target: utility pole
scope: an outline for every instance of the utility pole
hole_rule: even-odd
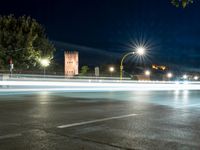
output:
[[[9,60],[10,70],[9,69],[10,73],[10,77],[12,77],[12,73],[13,73],[14,66],[13,61],[11,56]]]

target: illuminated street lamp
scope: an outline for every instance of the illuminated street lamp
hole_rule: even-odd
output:
[[[110,67],[109,70],[110,72],[114,72],[114,67]]]
[[[150,76],[151,72],[148,70],[146,70],[145,73],[146,76]]]
[[[143,47],[139,47],[135,50],[137,50],[136,53],[140,55],[144,55],[145,51],[145,48]]]
[[[173,74],[171,73],[167,73],[167,78],[169,79],[173,77]]]
[[[109,70],[111,74],[111,77],[113,72],[114,72],[115,68],[114,67],[110,67]]]
[[[194,80],[198,80],[200,78],[198,76],[194,76]]]
[[[49,59],[41,59],[40,62],[43,68],[44,68],[44,73],[43,71],[44,75],[45,77],[46,71],[46,67],[48,67],[50,63]]]
[[[185,79],[185,80],[189,77],[186,75],[187,74],[183,75],[183,79]]]
[[[141,56],[145,54],[145,48],[143,47],[139,47],[135,49],[137,50],[134,52],[130,52],[124,55],[121,60],[120,67],[120,80],[122,80],[123,76],[123,62],[125,58],[129,55],[133,55],[136,54]]]

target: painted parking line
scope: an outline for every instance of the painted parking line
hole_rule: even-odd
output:
[[[9,134],[0,136],[0,140],[11,138],[13,138],[18,137],[23,135],[20,133],[16,134]]]
[[[61,128],[59,129],[72,127],[79,126],[89,124],[100,122],[111,120],[119,119],[124,118],[130,117],[138,115],[139,114],[127,114],[129,115],[124,115],[112,117],[105,118],[92,120],[91,121],[87,121],[76,123],[69,124],[57,126],[57,128]]]

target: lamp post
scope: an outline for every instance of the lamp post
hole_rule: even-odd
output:
[[[43,74],[45,78],[46,71],[46,67],[48,67],[50,63],[49,59],[41,59],[40,62],[43,68],[44,68],[43,73]]]
[[[123,63],[126,57],[132,54],[132,55],[136,54],[140,55],[144,55],[145,51],[145,48],[143,47],[138,47],[137,49],[136,47],[136,52],[130,52],[124,55],[121,60],[120,67],[120,80],[124,79],[123,78]]]

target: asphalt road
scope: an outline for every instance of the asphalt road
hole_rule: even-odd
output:
[[[189,150],[193,149],[200,150],[200,91],[165,91],[155,92],[142,91],[140,92],[117,92],[83,93],[49,93],[45,92],[12,94],[5,93],[0,95],[0,150],[89,150],[107,150],[124,149],[173,150],[171,149]]]

